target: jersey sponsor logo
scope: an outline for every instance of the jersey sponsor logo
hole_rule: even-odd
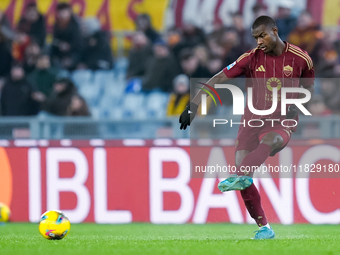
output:
[[[289,65],[285,66],[284,66],[283,70],[284,74],[288,77],[291,76],[292,72],[293,72],[293,68]]]
[[[280,90],[282,86],[282,82],[277,78],[275,77],[273,77],[269,79],[268,80],[266,84],[266,85],[268,89],[268,90],[273,91],[273,87],[276,87],[278,92]],[[274,86],[272,85],[276,84],[276,86]]]
[[[234,65],[235,67],[236,62],[236,61],[231,64],[227,66],[227,70],[230,70]]]
[[[263,65],[262,65],[255,70],[258,72],[265,72],[265,67],[264,69]]]

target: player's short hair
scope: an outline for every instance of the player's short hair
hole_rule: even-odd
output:
[[[257,18],[254,22],[252,26],[252,29],[256,29],[258,27],[262,25],[266,25],[264,26],[271,28],[276,27],[276,23],[274,19],[268,16],[261,16]]]

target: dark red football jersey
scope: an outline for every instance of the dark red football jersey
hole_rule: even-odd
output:
[[[272,88],[277,86],[278,92],[278,104],[275,112],[270,115],[262,116],[258,116],[250,112],[248,106],[248,102],[245,110],[244,119],[248,120],[253,119],[278,119],[282,120],[286,117],[281,115],[281,87],[301,87],[299,86],[308,87],[314,83],[314,73],[313,62],[307,53],[294,45],[284,42],[286,47],[283,53],[279,56],[271,56],[265,53],[260,49],[256,48],[245,53],[238,58],[235,62],[223,69],[224,72],[228,78],[234,78],[245,75],[247,79],[246,87],[253,87],[253,104],[255,109],[260,110],[270,109],[272,105]],[[297,98],[299,94],[295,93],[287,93],[287,98]]]

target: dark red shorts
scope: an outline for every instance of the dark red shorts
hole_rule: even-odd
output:
[[[284,145],[280,148],[273,151],[270,156],[274,156],[274,155],[285,147],[289,141],[291,137],[292,131],[290,128],[282,126],[280,122],[275,122],[272,128],[272,122],[268,121],[264,121],[264,125],[261,127],[252,127],[240,125],[235,145],[235,151],[242,150],[246,150],[250,152],[256,149],[262,139],[266,134],[270,132],[274,132],[278,133],[282,137],[284,141]],[[260,123],[252,123],[252,125],[256,125]]]

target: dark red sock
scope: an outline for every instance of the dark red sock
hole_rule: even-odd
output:
[[[239,166],[238,166],[236,170],[239,175],[243,175],[244,174],[244,170],[250,170],[255,166],[256,168],[260,166],[269,156],[271,152],[271,146],[270,146],[266,144],[259,144],[257,148],[253,151],[246,155]]]
[[[251,216],[256,222],[258,226],[263,226],[267,224],[267,219],[265,215],[264,211],[261,205],[261,198],[259,193],[257,189],[253,183],[251,186],[241,191],[241,195],[244,201],[246,207],[248,211]],[[245,174],[240,170],[247,168],[248,166],[250,170],[254,166],[259,167],[269,156],[271,152],[271,146],[264,144],[260,144],[257,148],[246,156],[243,158],[241,165],[237,168],[238,174]]]
[[[261,205],[261,198],[259,193],[255,185],[253,183],[252,185],[244,190],[240,191],[246,207],[250,215],[256,222],[259,227],[263,226],[267,224],[267,219],[263,209]]]

